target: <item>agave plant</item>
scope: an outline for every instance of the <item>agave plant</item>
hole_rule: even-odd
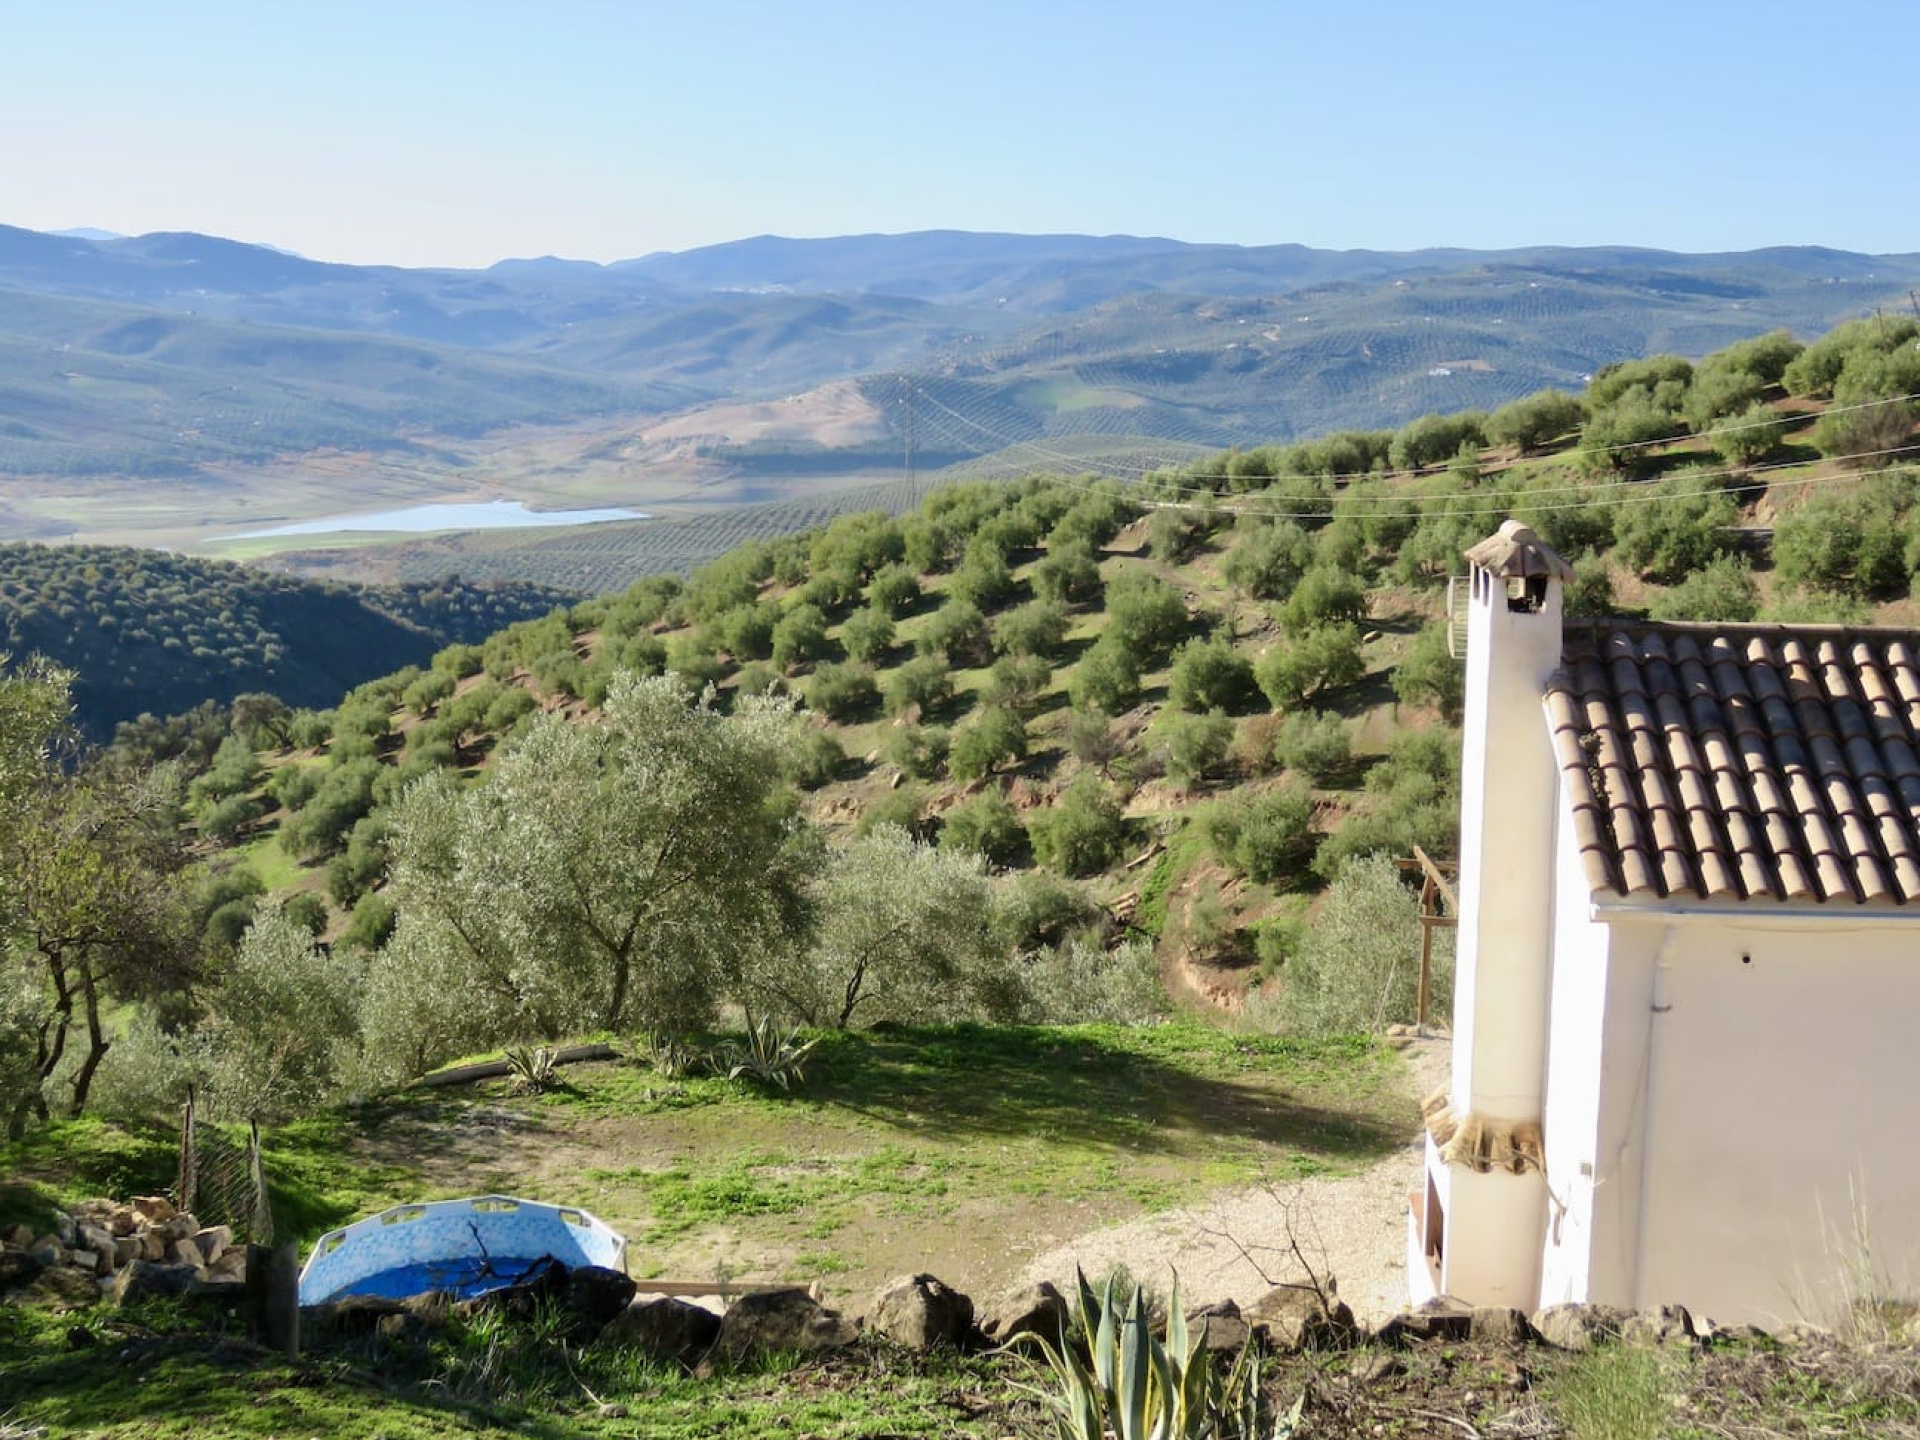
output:
[[[755,1083],[789,1090],[803,1081],[806,1060],[818,1042],[817,1037],[801,1040],[798,1027],[781,1028],[769,1012],[756,1019],[749,1012],[745,1044],[726,1046],[722,1058],[728,1079],[747,1079]]]
[[[514,1088],[521,1093],[538,1095],[553,1087],[558,1082],[557,1052],[553,1047],[541,1045],[509,1047],[503,1054],[513,1078]]]
[[[1303,1406],[1298,1402],[1265,1431],[1266,1409],[1259,1388],[1259,1360],[1250,1343],[1224,1376],[1201,1336],[1192,1335],[1180,1306],[1176,1277],[1163,1337],[1155,1337],[1143,1289],[1136,1284],[1124,1307],[1117,1301],[1114,1276],[1097,1296],[1082,1272],[1077,1274],[1081,1336],[1056,1348],[1041,1336],[1023,1335],[1020,1340],[1038,1345],[1054,1375],[1054,1388],[1036,1391],[1048,1407],[1057,1440],[1258,1440],[1262,1435],[1282,1440],[1294,1434]]]

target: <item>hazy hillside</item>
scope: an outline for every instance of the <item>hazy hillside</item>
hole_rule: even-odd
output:
[[[0,649],[17,658],[40,653],[77,673],[74,696],[81,726],[95,741],[108,739],[116,723],[146,712],[162,716],[185,712],[207,699],[223,703],[248,692],[272,692],[293,705],[326,705],[357,683],[425,659],[449,643],[481,640],[512,622],[545,614],[569,598],[563,592],[525,583],[471,585],[454,582],[370,588],[306,581],[230,564],[127,548],[0,545]]]
[[[642,435],[648,418],[682,420],[718,403],[799,396],[851,380],[896,397],[913,389],[912,426],[927,469],[993,456],[998,469],[1061,465],[1058,442],[1096,440],[1108,474],[1141,473],[1172,445],[1247,446],[1507,401],[1549,384],[1574,387],[1603,364],[1664,349],[1694,355],[1778,327],[1808,338],[1849,317],[1902,311],[1920,277],[1920,256],[1860,256],[1811,248],[1699,256],[1621,248],[1386,253],[1198,245],[1149,238],[927,234],[797,241],[769,237],[604,266],[547,259],[510,262],[477,272],[327,265],[200,235],[89,239],[0,230],[0,533],[101,535],[195,546],[265,487],[276,513],[303,519],[327,513],[337,486],[301,471],[304,456],[405,456],[380,499],[466,495],[657,506],[677,493],[750,480],[773,499],[797,499],[859,479],[905,448],[908,406],[884,405],[884,436],[848,448],[827,430],[748,445],[718,434],[688,471],[683,447],[651,448]],[[543,425],[559,437],[545,452],[498,456],[499,437]],[[49,496],[43,476],[76,482]]]

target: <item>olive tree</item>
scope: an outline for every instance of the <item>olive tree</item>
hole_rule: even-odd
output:
[[[578,727],[544,716],[503,756],[490,780],[464,792],[432,776],[403,797],[391,840],[398,923],[389,951],[408,971],[375,978],[369,993],[383,1002],[457,1012],[457,1035],[436,1059],[472,1045],[534,1036],[552,1039],[577,1029],[643,1028],[679,1034],[703,1024],[746,957],[788,944],[802,921],[801,854],[780,774],[791,733],[788,705],[770,700],[747,702],[731,717],[710,709],[670,677],[615,677],[599,725]]]
[[[997,947],[993,921],[993,895],[981,856],[958,848],[936,849],[895,825],[881,825],[827,859],[815,893],[819,920],[812,942],[797,961],[771,957],[751,967],[746,989],[762,1003],[811,1024],[844,1029],[855,1023],[908,1022],[968,1018],[1003,1018],[1007,1005],[996,998]]]

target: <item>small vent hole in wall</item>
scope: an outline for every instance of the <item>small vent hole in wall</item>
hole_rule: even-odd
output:
[[[1741,963],[1744,965],[1752,965],[1752,957],[1750,953],[1743,953],[1741,956]]]

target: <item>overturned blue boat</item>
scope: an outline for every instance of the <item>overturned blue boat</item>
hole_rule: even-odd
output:
[[[626,1239],[585,1210],[496,1195],[398,1206],[321,1237],[300,1273],[298,1303],[308,1307],[359,1295],[397,1299],[442,1290],[464,1299],[515,1284],[552,1260],[571,1269],[592,1266],[625,1272]]]

